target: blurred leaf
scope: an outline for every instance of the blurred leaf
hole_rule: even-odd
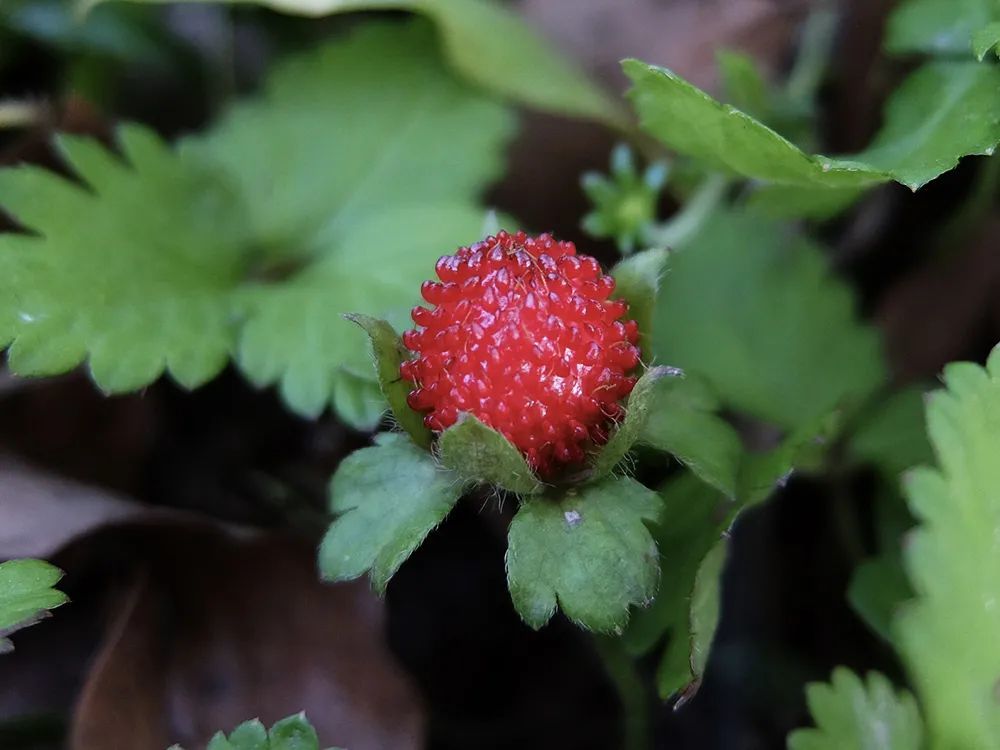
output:
[[[981,63],[990,52],[995,49],[1000,57],[1000,49],[996,49],[1000,43],[1000,21],[995,21],[978,30],[973,35],[972,40],[973,52]],[[1000,17],[1000,9],[996,14]]]
[[[929,463],[934,457],[925,429],[924,402],[925,389],[920,387],[910,387],[893,393],[865,415],[851,437],[847,447],[849,456],[858,461],[872,464],[881,471],[886,481],[894,488],[898,485],[900,475],[906,470],[917,465]]]
[[[140,389],[166,370],[185,387],[195,387],[217,374],[233,351],[242,370],[259,386],[279,382],[286,402],[297,412],[314,417],[332,402],[341,418],[358,428],[372,428],[384,408],[361,332],[340,317],[344,311],[393,317],[419,299],[419,287],[440,255],[477,238],[483,214],[474,197],[502,168],[501,150],[513,127],[508,111],[453,81],[431,50],[431,29],[424,25],[370,25],[350,37],[286,62],[276,70],[262,98],[240,105],[209,135],[187,140],[175,154],[140,127],[122,129],[123,148],[132,170],[92,142],[66,137],[61,143],[90,192],[34,167],[0,171],[2,205],[42,237],[0,234],[0,346],[13,341],[9,354],[12,371],[27,375],[51,375],[71,369],[88,356],[95,381],[109,393]]]
[[[598,479],[613,471],[625,458],[639,438],[649,419],[655,399],[656,384],[662,378],[676,375],[670,368],[654,367],[646,371],[638,381],[628,397],[625,416],[605,446],[598,453],[592,469],[592,478]]]
[[[355,579],[368,571],[374,588],[381,594],[394,573],[450,511],[462,493],[462,482],[456,475],[437,466],[430,453],[415,446],[407,437],[397,433],[382,433],[376,437],[376,446],[357,450],[342,461],[330,483],[330,508],[338,516],[323,539],[319,555],[319,568],[324,579],[335,581]]]
[[[0,654],[13,650],[14,646],[6,636],[31,625],[48,616],[48,611],[68,602],[68,597],[52,587],[62,578],[62,572],[50,564],[41,560],[22,559],[0,563]]]
[[[955,166],[962,156],[991,154],[1000,140],[1000,97],[995,96],[1000,83],[1000,68],[973,63],[935,62],[920,68],[894,93],[887,106],[885,124],[869,148],[859,154],[835,159],[807,154],[777,133],[740,110],[723,105],[670,71],[635,60],[626,60],[622,66],[634,85],[629,94],[644,129],[680,153],[703,160],[712,167],[728,170],[743,176],[784,184],[843,189],[861,188],[893,179],[915,190]]]
[[[315,730],[303,713],[280,720],[268,731],[258,719],[245,722],[234,729],[227,738],[223,732],[216,733],[205,750],[319,750],[319,741]],[[177,745],[169,750],[184,750]]]
[[[901,553],[897,550],[896,554],[886,553],[862,563],[854,570],[847,594],[848,600],[853,608],[869,627],[887,642],[892,643],[892,622],[906,601],[912,598],[913,593],[902,564]]]
[[[720,74],[724,93],[727,103],[757,119],[763,120],[767,118],[769,105],[767,85],[754,59],[747,54],[726,50],[721,50],[716,53],[716,59]]]
[[[64,135],[59,142],[66,159],[88,185],[89,190],[35,166],[0,170],[0,197],[3,207],[37,235],[0,234],[0,347],[9,343],[8,362],[12,372],[22,375],[52,375],[71,370],[87,358],[93,378],[103,390],[114,393],[138,389],[157,379],[165,369],[182,385],[193,388],[214,377],[224,366],[233,343],[234,326],[229,299],[247,265],[241,254],[243,214],[235,198],[219,178],[188,160],[178,158],[147,129],[129,125],[120,129],[120,141],[128,165],[92,141]]]
[[[996,543],[1000,521],[1000,428],[1000,349],[993,350],[986,368],[968,363],[949,364],[944,373],[945,390],[934,394],[927,405],[928,431],[937,456],[938,468],[916,469],[908,475],[905,488],[910,508],[921,524],[910,533],[904,554],[906,568],[917,597],[896,620],[897,641],[921,698],[929,731],[937,747],[1000,747],[1000,713],[997,709],[997,688],[1000,671],[1000,575],[1000,544]]]
[[[629,317],[636,320],[639,326],[641,344],[643,351],[647,353],[652,330],[654,305],[661,278],[666,271],[668,251],[659,247],[641,252],[624,259],[615,265],[611,272],[617,283],[613,297],[624,299],[629,302]]]
[[[457,423],[443,432],[438,440],[438,453],[443,466],[453,471],[464,480],[495,486],[520,495],[538,494],[543,487],[518,449],[501,434],[484,424],[470,413],[462,413]]]
[[[540,36],[514,14],[491,0],[254,0],[259,4],[284,12],[309,16],[320,16],[344,12],[392,10],[410,11],[426,15],[436,23],[446,56],[454,68],[471,81],[492,92],[542,110],[595,119],[617,127],[627,127],[627,119],[616,102],[601,90],[558,52],[553,44]],[[86,10],[108,0],[75,0],[79,8]],[[132,0],[136,2],[167,2],[171,0]],[[392,54],[385,56],[385,63],[391,64]]]
[[[645,606],[654,595],[659,575],[657,548],[645,524],[659,519],[660,501],[656,494],[629,478],[607,478],[598,482],[566,490],[560,497],[543,497],[524,501],[511,524],[506,562],[509,586],[514,606],[526,623],[538,630],[555,614],[557,604],[569,618],[582,627],[601,632],[619,632],[628,622],[630,605]]]
[[[832,218],[854,205],[866,192],[864,188],[830,188],[775,184],[763,184],[754,189],[748,200],[748,207],[769,218],[783,219],[794,218],[821,220]]]
[[[387,321],[360,314],[348,313],[344,317],[363,328],[370,337],[373,356],[381,390],[389,404],[392,413],[396,421],[418,446],[429,450],[433,436],[423,423],[423,418],[408,406],[407,398],[411,385],[401,377],[400,368],[403,362],[410,358],[410,354],[393,327]]]
[[[726,405],[785,427],[806,426],[835,408],[861,402],[886,378],[876,332],[858,323],[850,291],[831,275],[820,249],[757,216],[719,211],[685,249],[672,256],[670,273],[663,278],[656,304],[653,351],[655,358],[705,378]]]
[[[721,580],[728,550],[728,540],[724,538],[716,543],[702,561],[697,572],[691,598],[690,613],[690,631],[691,635],[690,654],[690,666],[692,675],[697,679],[701,678],[707,665],[710,649],[718,626],[721,602]]]
[[[831,683],[811,683],[806,691],[808,705],[818,728],[797,730],[788,737],[788,750],[920,750],[923,746],[923,730],[919,710],[913,696],[906,690],[895,691],[891,683],[882,675],[876,672],[869,672],[866,683],[847,668],[839,667],[833,671]]]
[[[1000,6],[996,5],[995,0],[903,0],[889,18],[884,45],[888,51],[895,54],[919,53],[945,55],[969,55],[972,35],[993,21],[1000,20]]]

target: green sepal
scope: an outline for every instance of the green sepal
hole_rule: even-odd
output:
[[[362,314],[350,313],[343,316],[365,330],[370,339],[380,388],[388,403],[393,416],[398,425],[403,428],[416,444],[426,449],[430,448],[432,441],[432,433],[424,425],[422,416],[408,406],[407,397],[411,385],[400,377],[400,365],[410,357],[400,337],[387,321]]]
[[[599,479],[612,472],[627,455],[637,441],[648,420],[654,399],[654,390],[659,379],[680,373],[676,369],[667,367],[655,367],[648,370],[637,382],[627,400],[624,419],[607,443],[597,455],[592,467],[591,479]]]
[[[440,435],[437,446],[439,458],[443,466],[453,471],[465,481],[480,484],[488,484],[519,495],[532,495],[540,493],[544,488],[520,452],[506,437],[484,424],[470,413],[462,413],[455,424]]]
[[[637,322],[640,333],[640,345],[647,356],[652,333],[654,307],[660,279],[665,271],[669,255],[668,250],[661,248],[654,248],[633,255],[619,262],[610,272],[617,284],[612,297],[616,299],[625,299],[629,304],[629,317]]]
[[[285,718],[275,723],[268,731],[258,718],[240,724],[228,736],[222,731],[216,733],[207,746],[206,750],[319,750],[319,741],[317,733],[303,712]],[[180,746],[174,745],[169,750],[183,750]]]
[[[463,484],[458,476],[439,467],[430,453],[420,448],[400,433],[382,433],[376,437],[376,445],[356,451],[343,460],[330,482],[330,509],[338,516],[324,537],[319,552],[319,568],[324,579],[334,581],[354,579],[368,572],[373,588],[382,594],[391,577],[433,529],[446,517],[462,494]]]
[[[526,623],[537,630],[546,624],[558,607],[579,626],[595,631],[620,633],[628,622],[630,606],[646,606],[655,594],[659,577],[659,556],[656,545],[646,524],[656,522],[660,515],[661,501],[655,493],[631,478],[610,478],[567,490],[557,497],[533,498],[525,501],[511,523],[506,561],[508,584],[515,608]]]
[[[52,587],[64,576],[61,570],[42,560],[22,559],[0,563],[0,655],[13,650],[14,646],[7,636],[16,631],[34,624],[48,616],[48,611],[68,602],[68,596]]]

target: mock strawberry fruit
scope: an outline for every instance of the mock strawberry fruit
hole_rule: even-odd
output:
[[[575,246],[546,234],[536,237],[503,232],[439,260],[435,268],[440,281],[426,281],[420,291],[432,310],[418,305],[411,314],[418,328],[404,332],[403,343],[418,356],[403,363],[400,375],[415,385],[407,400],[412,409],[425,413],[424,422],[435,433],[452,426],[464,411],[506,436],[543,478],[555,478],[563,469],[582,462],[590,450],[607,442],[610,426],[624,415],[620,401],[630,393],[637,379],[628,374],[639,364],[638,329],[634,320],[622,320],[629,308],[625,301],[609,299],[616,285],[593,257],[577,255]]]

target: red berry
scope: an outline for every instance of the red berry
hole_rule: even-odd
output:
[[[402,365],[401,377],[417,386],[408,394],[410,407],[425,414],[424,423],[438,433],[453,425],[461,412],[467,412],[508,437],[542,478],[554,478],[563,468],[582,462],[590,448],[606,443],[611,425],[625,413],[619,402],[631,392],[636,380],[627,374],[639,364],[638,329],[634,321],[621,321],[629,306],[624,301],[608,299],[616,286],[613,278],[603,274],[595,258],[576,254],[574,243],[557,241],[546,233],[533,239],[524,233],[502,233],[440,259],[435,266],[440,282],[424,282],[420,292],[432,309],[416,306],[411,315],[418,328],[404,332],[403,343],[418,356]]]

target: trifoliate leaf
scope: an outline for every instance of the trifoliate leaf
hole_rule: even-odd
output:
[[[972,39],[972,44],[973,52],[981,63],[991,51],[996,50],[999,57],[1000,55],[1000,47],[1000,21],[995,21],[974,32]],[[1000,17],[1000,8],[998,8],[996,16]]]
[[[1000,6],[995,5],[995,0],[903,0],[888,19],[885,40],[886,51],[896,54],[919,53],[956,56],[969,54],[972,35],[1000,17]]]
[[[66,136],[59,141],[64,155],[86,185],[82,187],[35,166],[0,170],[0,203],[35,235],[0,234],[0,346],[12,344],[7,358],[12,372],[22,375],[53,375],[72,369],[87,358],[94,381],[106,392],[134,391],[158,378],[165,369],[181,384],[192,388],[215,376],[224,366],[232,346],[235,325],[229,298],[247,267],[242,248],[244,213],[223,181],[195,163],[177,157],[147,129],[126,126],[119,132],[124,161],[90,140]]]
[[[438,453],[443,466],[453,471],[465,481],[490,485],[521,495],[532,495],[542,491],[543,487],[518,449],[500,433],[487,426],[470,413],[461,414],[457,423],[443,432],[438,441]]]
[[[656,359],[682,368],[686,373],[703,377],[726,405],[785,427],[807,426],[836,408],[862,402],[886,377],[876,332],[858,323],[850,291],[832,276],[820,249],[808,242],[790,235],[778,225],[748,214],[720,212],[713,216],[685,250],[672,255],[670,273],[663,277],[656,303],[653,351]]]
[[[615,265],[611,272],[616,282],[616,286],[613,297],[627,300],[629,304],[629,317],[635,320],[639,326],[641,346],[645,353],[649,346],[653,324],[653,313],[655,301],[661,278],[667,270],[668,250],[660,248],[655,248],[638,253],[627,258]]]
[[[303,712],[280,720],[268,731],[258,719],[245,722],[232,731],[228,737],[222,732],[218,732],[209,743],[206,750],[319,750],[319,742],[317,734]],[[183,750],[178,746],[174,746],[169,750]]]
[[[418,446],[429,449],[432,441],[432,435],[423,423],[422,416],[413,411],[407,403],[407,396],[412,385],[401,378],[399,366],[411,356],[393,327],[386,321],[361,314],[347,313],[345,317],[363,328],[371,339],[372,350],[381,390],[397,423],[406,431]]]
[[[52,587],[62,578],[62,572],[50,564],[39,560],[22,559],[0,563],[0,655],[15,648],[7,636],[18,630],[32,625],[48,615],[48,611],[68,602],[68,597]]]
[[[906,690],[894,690],[892,684],[880,673],[870,672],[865,683],[856,674],[840,666],[833,671],[831,683],[812,683],[806,689],[807,701],[817,728],[796,730],[788,738],[788,750],[920,750],[923,746],[923,730],[920,712],[912,695]]]
[[[677,375],[677,371],[666,367],[654,367],[645,372],[635,385],[628,399],[624,418],[607,443],[598,453],[593,465],[591,477],[596,480],[610,473],[627,455],[639,438],[651,414],[655,398],[656,383],[663,378]]]
[[[904,553],[906,568],[917,597],[896,620],[897,643],[920,694],[929,733],[939,748],[1000,748],[1000,713],[997,694],[1000,679],[1000,569],[1000,492],[1000,361],[1000,349],[995,349],[985,369],[970,363],[951,364],[944,371],[946,390],[933,394],[927,407],[928,432],[937,456],[938,468],[914,470],[904,484],[910,508],[921,524],[910,533]]]
[[[539,109],[600,120],[617,127],[627,127],[627,119],[616,102],[559,53],[554,45],[543,38],[514,14],[491,0],[252,0],[257,3],[284,12],[309,16],[322,16],[341,12],[401,10],[424,14],[436,23],[447,58],[453,67],[469,80],[490,91]],[[75,0],[79,9],[86,10],[108,0]],[[166,2],[170,0],[136,0],[143,2]]]
[[[340,317],[350,311],[401,319],[440,255],[477,239],[483,213],[473,197],[501,170],[501,149],[513,126],[509,112],[453,80],[433,53],[432,30],[425,25],[375,25],[278,66],[263,98],[238,106],[210,135],[188,140],[176,154],[140,127],[121,130],[125,163],[93,142],[70,137],[62,141],[69,162],[87,186],[81,187],[35,167],[0,171],[0,203],[38,236],[0,235],[0,347],[11,342],[10,369],[25,376],[55,374],[71,369],[87,357],[96,383],[111,393],[144,387],[166,370],[189,388],[213,378],[235,349],[239,365],[254,383],[279,383],[287,403],[300,414],[315,415],[331,402],[342,418],[357,427],[373,427],[384,408],[361,331]]]
[[[330,509],[338,516],[323,539],[319,555],[319,566],[323,578],[334,581],[355,579],[368,571],[373,587],[383,593],[389,580],[399,567],[451,510],[461,495],[463,484],[459,477],[437,466],[430,453],[416,446],[407,437],[397,433],[384,433],[376,437],[376,446],[356,451],[344,459],[331,480],[330,489]]]
[[[840,158],[809,155],[771,129],[740,110],[722,104],[668,70],[634,60],[625,60],[624,69],[634,83],[630,95],[644,129],[680,153],[698,158],[712,166],[773,183],[855,190],[893,179],[915,190],[955,166],[962,156],[992,154],[1000,139],[1000,69],[971,62],[933,62],[922,67],[903,83],[888,102],[884,126],[869,148],[861,153]]]
[[[527,624],[536,629],[548,622],[558,607],[572,620],[583,627],[600,632],[619,631],[628,621],[630,605],[644,606],[655,594],[659,572],[657,548],[645,524],[659,519],[660,503],[657,494],[628,478],[608,478],[601,481],[566,490],[561,496],[532,498],[523,503],[511,524],[506,562],[509,588],[516,609]]]

